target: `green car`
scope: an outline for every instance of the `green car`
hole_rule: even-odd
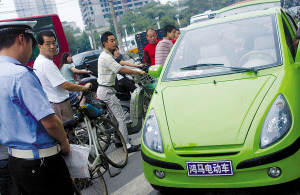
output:
[[[297,27],[290,16],[279,6],[267,9],[251,11],[213,19],[191,25],[186,28],[173,47],[163,67],[154,64],[149,70],[149,74],[157,78],[157,85],[148,108],[148,112],[144,123],[142,135],[142,159],[144,174],[148,182],[156,189],[161,190],[165,187],[188,188],[236,188],[273,185],[296,180],[300,177],[300,49],[293,46],[293,41]]]

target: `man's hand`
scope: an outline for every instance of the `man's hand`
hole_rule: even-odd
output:
[[[144,71],[139,72],[140,75],[143,75],[147,73]]]
[[[88,91],[89,93],[90,89],[91,91],[92,85],[91,83],[87,83],[85,86],[86,89],[83,91]]]
[[[70,146],[68,141],[67,139],[64,143],[60,143],[61,149],[61,154],[64,156],[69,156],[70,154]]]

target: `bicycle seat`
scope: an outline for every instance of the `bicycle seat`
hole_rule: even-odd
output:
[[[63,125],[64,129],[70,128],[74,128],[75,127],[78,125],[78,121],[77,120],[73,118],[69,118],[67,121],[63,122]]]

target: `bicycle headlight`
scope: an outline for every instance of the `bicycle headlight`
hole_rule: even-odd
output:
[[[156,152],[163,153],[163,145],[160,130],[157,119],[155,113],[154,109],[151,109],[151,110],[147,116],[145,122],[145,124],[143,130],[143,141],[148,148]]]
[[[260,148],[262,149],[267,147],[275,143],[281,139],[290,129],[292,123],[291,114],[289,107],[286,101],[284,96],[281,94],[279,94],[273,103],[265,119],[261,130],[260,139]]]

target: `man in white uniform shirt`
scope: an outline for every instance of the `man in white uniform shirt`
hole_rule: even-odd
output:
[[[40,50],[40,54],[36,59],[33,67],[35,72],[39,79],[46,94],[55,113],[61,120],[63,122],[72,117],[73,116],[69,101],[68,102],[69,95],[69,91],[88,91],[92,85],[89,83],[84,86],[74,84],[67,81],[62,75],[58,68],[53,61],[53,56],[57,53],[56,44],[56,37],[52,31],[42,31],[37,34],[37,39],[38,47]]]
[[[116,96],[116,90],[112,87],[115,85],[115,81],[117,73],[130,74],[138,74],[142,75],[146,73],[143,71],[139,72],[134,70],[128,69],[117,63],[112,53],[116,48],[116,43],[114,35],[110,32],[105,32],[101,37],[101,42],[104,47],[103,51],[100,55],[98,61],[98,80],[97,78],[98,84],[97,97],[105,102],[109,107],[111,109],[119,124],[119,129],[123,136],[129,153],[134,152],[140,149],[141,144],[137,145],[131,145],[129,141],[128,133],[125,121],[125,117],[121,106],[119,101]]]

